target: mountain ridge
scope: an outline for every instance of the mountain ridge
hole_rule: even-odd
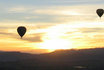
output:
[[[1,52],[0,55],[0,70],[104,70],[104,48],[94,48],[96,49],[91,49],[75,50],[57,50],[53,52],[44,54],[32,54],[17,52]]]
[[[93,58],[92,57],[96,59],[98,58],[98,56],[103,58],[103,56],[102,56],[104,53],[104,48],[95,48],[93,49],[83,49],[75,50],[77,49],[65,50],[57,50],[53,52],[49,53],[37,54],[23,53],[17,51],[7,52],[2,51],[4,52],[0,52],[0,61],[13,61],[27,59],[33,59],[38,57],[42,57],[40,58],[45,57],[52,57],[50,58],[57,57],[62,57],[60,58],[67,57],[71,57],[75,58],[76,56],[76,58],[81,57],[85,56],[83,57],[87,57],[91,58],[89,57]]]

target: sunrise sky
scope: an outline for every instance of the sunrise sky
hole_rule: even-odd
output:
[[[56,49],[70,49],[77,48],[75,49],[89,48],[104,47],[104,19],[103,15],[101,19],[97,16],[96,11],[96,9],[101,8],[103,8],[104,10],[104,0],[0,0],[0,50],[3,51],[17,51],[33,53],[41,53],[48,52],[52,51]],[[19,26],[24,26],[27,28],[27,32],[23,38],[24,39],[20,39],[20,37],[17,32],[17,27]]]

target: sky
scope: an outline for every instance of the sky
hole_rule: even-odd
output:
[[[0,0],[0,50],[3,51],[16,51],[32,53],[42,53],[51,52],[57,49],[76,49],[93,48],[97,48],[104,47],[104,43],[103,45],[104,39],[104,17],[102,16],[101,20],[96,13],[96,11],[99,7],[100,8],[104,9],[104,0]],[[17,32],[17,28],[20,26],[25,26],[27,29],[27,31],[22,40],[20,37]]]

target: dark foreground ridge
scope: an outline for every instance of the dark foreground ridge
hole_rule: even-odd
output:
[[[30,54],[26,53],[14,52],[0,52],[0,70],[104,70],[104,48],[95,48],[97,49],[92,49],[76,50],[58,50],[51,53],[45,54]]]

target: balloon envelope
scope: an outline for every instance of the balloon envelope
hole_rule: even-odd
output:
[[[102,9],[97,9],[96,13],[97,13],[99,17],[102,17],[103,13],[104,15],[104,10]]]
[[[26,28],[23,26],[19,26],[17,29],[18,34],[22,37],[21,38],[23,37],[26,32]]]

